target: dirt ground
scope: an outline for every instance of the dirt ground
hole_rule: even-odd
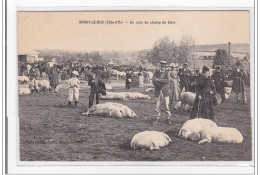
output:
[[[236,127],[242,134],[245,140],[240,144],[207,143],[198,146],[197,142],[188,141],[176,136],[183,123],[189,119],[189,112],[173,111],[174,103],[170,107],[173,117],[173,123],[170,125],[166,123],[166,118],[162,118],[158,124],[153,125],[155,104],[153,94],[149,94],[153,100],[143,100],[113,101],[126,105],[136,112],[139,118],[113,118],[97,116],[87,117],[80,114],[88,110],[88,104],[89,88],[84,80],[81,85],[79,108],[64,108],[67,106],[68,88],[64,87],[60,89],[58,93],[48,92],[34,93],[19,97],[19,113],[20,135],[20,159],[23,161],[250,161],[252,157],[250,105],[236,104],[234,94],[231,95],[231,102],[227,101],[214,108],[215,119],[218,126]],[[135,134],[145,130],[154,130],[164,132],[168,134],[172,140],[169,145],[158,150],[151,151],[133,150],[130,147],[130,141]],[[147,87],[141,88],[132,88],[129,90],[124,89],[123,81],[113,82],[116,87],[111,91],[129,91],[145,93]],[[248,87],[247,92],[248,101],[250,101],[250,93]],[[108,102],[101,100],[101,103]]]

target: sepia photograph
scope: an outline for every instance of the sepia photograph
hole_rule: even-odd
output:
[[[179,11],[175,10],[155,11],[17,11],[17,60],[19,148],[19,161],[100,161],[173,161],[198,161],[253,161],[253,132],[254,119],[251,113],[251,94],[255,88],[250,86],[250,77],[254,72],[252,68],[254,54],[250,52],[250,14],[248,10],[219,10]]]

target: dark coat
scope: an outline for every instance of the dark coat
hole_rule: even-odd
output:
[[[37,79],[37,72],[35,68],[33,68],[35,67],[31,68],[29,72],[30,80],[34,79],[33,78]]]
[[[68,69],[68,74],[71,79],[72,76],[72,69],[71,65]]]
[[[233,68],[232,75],[233,82],[232,87],[232,91],[235,93],[240,93],[244,92],[245,88],[246,73],[241,69],[240,70],[242,71],[238,72],[236,68],[234,70]]]
[[[128,71],[126,74],[126,82],[129,82],[128,78],[129,80],[131,77],[130,73]]]
[[[216,90],[221,96],[223,100],[224,98],[224,86],[223,81],[225,80],[225,76],[223,72],[221,70],[220,72],[216,71],[212,74],[211,78],[212,76],[212,80],[214,80],[215,88],[216,86]]]
[[[179,68],[179,72],[178,74],[180,78],[180,85],[181,91],[183,87],[184,87],[188,88],[184,90],[189,91],[190,84],[190,80],[192,75],[191,71],[187,68],[183,69],[185,68],[181,68],[180,70]]]
[[[190,79],[190,83],[189,92],[195,92],[196,90],[195,91],[196,82],[198,78],[200,75],[193,75]]]
[[[50,86],[55,88],[59,85],[58,74],[58,69],[56,67],[52,67],[54,68],[51,68],[49,75],[50,82]]]
[[[206,78],[201,75],[198,79],[197,79],[195,88],[196,94],[196,96],[192,111],[190,115],[191,120],[192,119],[196,118],[196,117],[209,119],[214,120],[213,109],[213,102],[212,97],[214,97],[210,94],[210,90],[211,91],[215,92],[216,90],[215,85],[212,79],[210,78]],[[202,96],[201,100],[200,101],[198,97],[200,95]],[[199,108],[199,112],[198,110]]]
[[[170,85],[169,87],[170,77],[169,72],[165,71],[166,72],[163,72],[159,70],[158,70],[154,73],[153,77],[154,93],[155,97],[158,97],[160,95],[160,91],[161,89],[164,96],[169,96],[170,92]]]
[[[88,84],[91,88],[91,93],[100,93],[104,94],[106,89],[105,86],[104,82],[103,82],[101,77],[98,73],[94,80],[93,75],[92,73],[92,76],[90,76],[89,75]]]

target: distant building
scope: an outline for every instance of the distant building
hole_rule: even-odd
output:
[[[210,51],[196,51],[196,55],[199,60],[213,60],[215,55],[215,50],[214,52]]]
[[[42,57],[38,57],[38,60],[36,57],[35,61],[37,62],[40,61],[44,61],[44,58]]]
[[[18,51],[18,62],[33,63],[38,60],[39,53],[33,50],[20,50],[22,51]]]

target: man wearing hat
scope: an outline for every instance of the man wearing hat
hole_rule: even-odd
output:
[[[194,73],[190,79],[190,84],[189,91],[191,92],[195,92],[196,88],[195,85],[196,87],[196,82],[200,75],[199,71],[197,68]]]
[[[180,91],[182,92],[184,89],[185,87],[185,91],[189,91],[190,82],[190,78],[192,75],[191,71],[188,68],[188,64],[187,62],[183,64],[183,68],[179,69],[180,85]]]
[[[74,102],[75,100],[75,106],[77,109],[77,103],[79,99],[79,98],[80,82],[78,78],[76,77],[79,75],[77,71],[76,70],[72,71],[72,79],[71,77],[68,81],[69,88],[69,92],[68,101],[69,101],[68,106],[70,106],[73,100]]]
[[[56,94],[57,92],[57,87],[59,84],[58,75],[58,71],[57,64],[54,64],[54,65],[49,72],[49,75],[50,85],[54,91]]]
[[[216,68],[215,72],[213,73],[211,77],[214,82],[216,89],[216,90],[221,96],[223,102],[225,99],[224,85],[223,83],[225,79],[225,76],[222,70],[221,71],[221,66],[218,65],[214,68]]]
[[[95,70],[94,69],[92,75],[88,80],[88,85],[92,88],[90,89],[89,104],[89,108],[93,106],[94,102],[94,98],[96,97],[96,104],[99,104],[100,92],[103,95],[107,94],[106,93],[105,89],[106,90],[105,86],[104,81],[102,78],[102,76],[100,72],[101,71]]]
[[[237,94],[236,95],[237,103],[239,103],[238,94],[241,93],[242,95],[243,104],[247,104],[246,94],[245,92],[245,88],[246,74],[242,68],[242,65],[240,61],[237,61],[236,63],[236,67],[233,69],[232,74],[233,82],[232,87],[232,91]]]
[[[157,123],[161,116],[160,112],[161,98],[161,94],[163,99],[164,97],[165,102],[166,112],[167,117],[167,121],[170,125],[171,123],[170,119],[171,117],[171,113],[169,109],[169,101],[170,89],[169,84],[170,80],[170,76],[168,71],[166,71],[167,63],[166,61],[161,61],[160,64],[160,69],[155,72],[153,76],[154,92],[156,103],[156,110],[155,108],[156,114],[156,123]]]

